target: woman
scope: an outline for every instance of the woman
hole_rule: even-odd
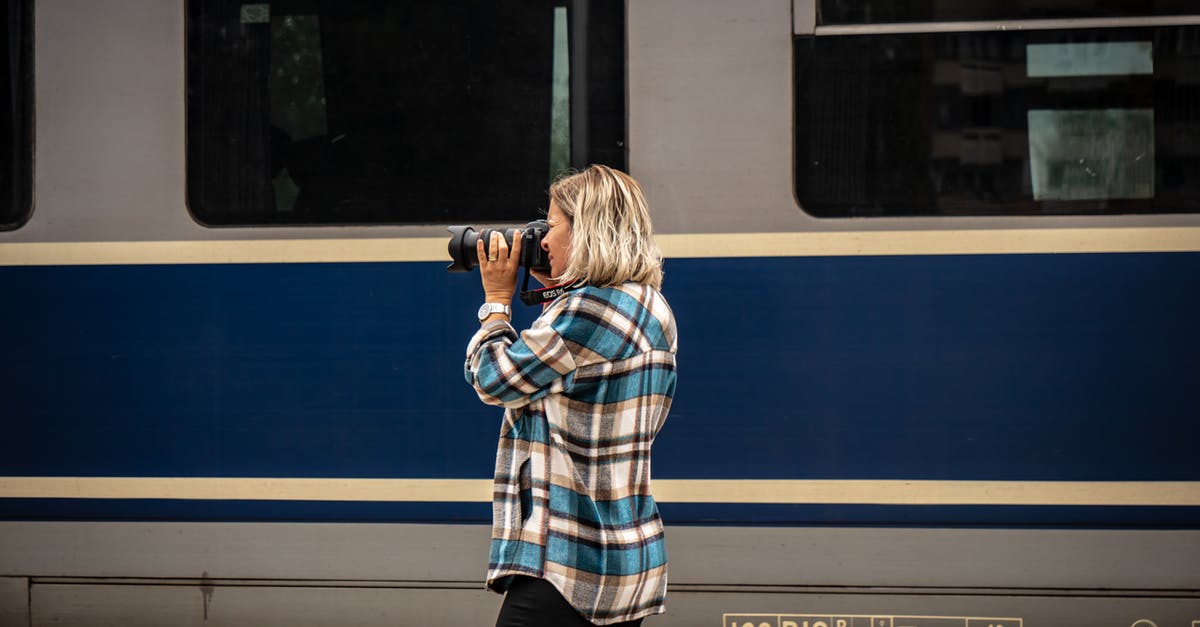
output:
[[[548,304],[532,326],[518,335],[510,323],[508,311],[519,271],[520,237],[514,237],[511,255],[503,238],[494,234],[486,256],[482,241],[477,248],[486,303],[480,311],[481,327],[468,344],[465,375],[485,403],[505,406],[496,462],[488,588],[506,593],[496,627],[544,625],[640,625],[642,617],[663,612],[667,573],[663,526],[650,491],[650,447],[669,410],[675,387],[676,330],[673,315],[661,293],[661,256],[652,240],[648,207],[640,186],[627,174],[595,164],[584,171],[559,180],[550,187],[549,230],[541,244],[549,256],[551,276],[537,276],[545,285],[564,285],[569,290]]]

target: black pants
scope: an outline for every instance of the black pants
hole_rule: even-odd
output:
[[[495,627],[594,627],[593,623],[586,620],[568,603],[554,586],[543,579],[523,576],[516,576],[507,590]],[[613,625],[612,627],[640,627],[642,618]]]

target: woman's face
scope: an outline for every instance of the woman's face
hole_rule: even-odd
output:
[[[551,201],[547,216],[547,222],[550,227],[548,233],[542,238],[541,247],[548,252],[551,269],[551,275],[556,278],[562,275],[567,267],[570,257],[571,231],[571,224],[569,220],[562,212],[553,199]]]

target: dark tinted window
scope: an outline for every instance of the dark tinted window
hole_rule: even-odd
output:
[[[796,181],[798,198],[806,211],[819,216],[1200,212],[1200,27],[987,32],[806,37],[795,39],[796,97]]]
[[[257,3],[223,0],[192,0],[188,5],[188,202],[198,220],[211,225],[454,222],[527,219],[547,204],[545,190],[551,177],[567,167],[597,162],[624,168],[624,4],[601,0],[581,2],[514,0],[279,0]]]
[[[0,175],[0,229],[10,230],[18,227],[28,219],[31,210],[32,168],[32,105],[33,91],[32,68],[32,1],[8,0],[2,3],[5,18],[4,37],[0,50],[0,62],[3,68],[3,83],[0,87],[0,151],[3,159]]]
[[[820,23],[827,24],[944,21],[1097,17],[1121,17],[1151,15],[1176,15],[1197,13],[1196,0],[957,0],[934,2],[927,0],[820,0]]]

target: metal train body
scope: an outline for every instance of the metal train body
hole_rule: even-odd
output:
[[[1200,372],[1200,217],[1195,213],[814,218],[796,197],[796,38],[821,33],[814,6],[802,0],[636,0],[625,6],[627,168],[646,188],[666,262],[665,288],[681,330],[678,398],[655,448],[655,489],[668,530],[672,585],[668,614],[653,625],[835,624],[1164,625],[1200,620],[1200,432],[1196,395]],[[204,227],[188,211],[185,3],[156,0],[40,0],[35,11],[33,210],[26,224],[0,234],[0,274],[4,284],[3,436],[0,448],[0,624],[490,624],[500,599],[482,590],[498,412],[480,404],[461,376],[463,355],[481,293],[475,276],[446,274],[445,225]]]

